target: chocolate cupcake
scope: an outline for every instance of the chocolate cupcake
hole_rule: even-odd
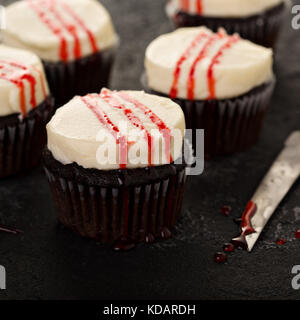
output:
[[[59,220],[66,226],[82,236],[92,238],[105,243],[115,243],[116,250],[132,248],[136,242],[151,242],[158,238],[170,238],[170,231],[175,224],[180,213],[186,181],[186,162],[181,161],[185,122],[183,113],[180,107],[169,99],[152,95],[137,91],[110,91],[104,88],[100,94],[91,94],[81,97],[77,96],[64,106],[58,110],[47,126],[48,140],[48,147],[44,155],[45,168]]]
[[[20,48],[30,49],[42,59],[48,80],[50,89],[55,98],[56,105],[58,108],[76,95],[83,95],[89,92],[98,92],[100,88],[108,85],[110,73],[116,50],[118,39],[113,27],[110,16],[101,4],[94,0],[23,0],[12,4],[6,8],[7,27],[3,32],[3,40],[6,44]]]
[[[46,143],[46,132],[45,125],[51,117],[54,107],[53,99],[49,95],[49,91],[42,64],[39,58],[34,54],[30,52],[0,45],[0,99],[1,103],[0,108],[0,178],[24,172],[38,165],[40,160],[42,151]]]
[[[177,27],[206,26],[216,32],[220,26],[225,28],[229,34],[238,33],[244,38],[261,45],[268,47],[274,47],[280,31],[284,14],[288,2],[284,0],[195,0],[170,0],[167,5],[167,13]]]
[[[226,154],[244,150],[256,143],[260,134],[264,118],[274,87],[274,77],[272,71],[272,50],[259,46],[241,38],[237,35],[228,36],[222,28],[217,34],[204,27],[196,28],[183,28],[169,34],[163,35],[153,41],[147,49],[145,61],[146,75],[145,86],[148,91],[164,96],[168,96],[181,106],[185,114],[187,128],[194,129],[205,129],[205,153],[207,157]],[[196,148],[195,139],[193,139],[194,150]]]

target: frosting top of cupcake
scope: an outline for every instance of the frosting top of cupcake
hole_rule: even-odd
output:
[[[284,0],[170,0],[167,5],[167,12],[171,17],[179,11],[183,11],[191,14],[215,17],[246,17],[259,14],[280,4],[284,2]]]
[[[28,51],[12,48],[4,45],[0,45],[0,116],[5,116],[17,113],[21,113],[25,116],[28,112],[36,107],[45,100],[49,93],[48,85],[45,76],[42,64],[39,58],[34,54]]]
[[[6,9],[6,15],[7,25],[5,30],[3,30],[3,40],[6,44],[25,49],[29,49],[37,54],[43,60],[55,62],[61,61],[65,62],[74,60],[115,46],[118,42],[118,38],[114,30],[110,16],[104,7],[97,0],[22,0],[9,5]]]
[[[168,164],[181,157],[182,152],[183,138],[185,130],[185,121],[183,113],[180,107],[170,99],[144,93],[143,91],[111,91],[103,88],[100,94],[90,94],[83,97],[77,96],[64,106],[58,109],[52,119],[47,125],[48,141],[48,148],[52,153],[55,159],[64,164],[76,163],[85,168],[93,168],[101,170],[109,170],[131,168],[140,168]]]
[[[224,99],[236,97],[246,93],[252,89],[271,80],[273,75],[272,71],[273,55],[271,50],[242,39],[237,35],[228,36],[222,28],[217,34],[204,27],[182,28],[171,33],[160,36],[149,45],[146,51],[145,64],[148,86],[153,90],[168,95],[172,98],[179,98],[193,100],[218,99]]]

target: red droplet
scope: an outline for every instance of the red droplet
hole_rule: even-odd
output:
[[[224,205],[221,209],[221,213],[226,216],[227,216],[231,213],[232,209],[232,207],[227,205]]]
[[[233,252],[235,250],[235,246],[231,243],[225,243],[223,246],[223,251],[226,252]]]
[[[214,256],[214,261],[217,263],[225,263],[227,261],[227,257],[225,253],[221,252],[217,252]]]
[[[277,240],[276,243],[278,245],[284,245],[286,242],[286,240],[282,238],[281,238]]]
[[[295,237],[296,239],[300,239],[300,230],[297,230],[295,233]]]

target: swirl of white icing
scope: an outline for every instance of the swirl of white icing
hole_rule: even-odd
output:
[[[170,99],[147,94],[142,91],[111,91],[107,89],[103,89],[100,94],[92,94],[82,97],[77,96],[64,106],[58,109],[52,119],[47,125],[48,143],[48,148],[52,153],[55,159],[64,164],[76,163],[85,168],[93,168],[101,170],[110,170],[122,168],[135,168],[167,164],[181,156],[183,140],[185,129],[185,121],[183,113],[180,107]]]
[[[22,0],[9,5],[6,9],[6,19],[7,25],[5,30],[3,30],[3,41],[7,44],[19,48],[31,50],[44,60],[55,62],[63,60],[64,62],[87,56],[96,52],[114,47],[118,44],[118,37],[115,32],[110,16],[106,9],[97,0]]]
[[[240,39],[237,35],[229,36],[221,29],[217,34],[204,27],[197,27],[195,28],[182,28],[168,34],[162,35],[150,43],[146,51],[145,60],[145,66],[148,86],[154,90],[168,95],[173,98],[177,97],[185,99],[197,100],[212,99],[224,99],[236,97],[246,93],[258,86],[271,80],[273,75],[272,71],[273,55],[272,50],[252,43],[246,40]]]
[[[36,55],[28,51],[12,48],[4,45],[0,45],[0,116],[5,116],[16,113],[22,113],[24,115],[44,101],[45,97],[49,95],[49,91],[42,63]]]

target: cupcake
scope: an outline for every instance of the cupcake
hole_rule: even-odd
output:
[[[226,154],[244,150],[256,143],[260,134],[264,118],[274,87],[274,77],[272,71],[272,50],[259,46],[241,38],[237,34],[228,36],[222,28],[217,34],[204,27],[178,29],[174,32],[160,36],[149,45],[146,51],[145,63],[146,75],[144,86],[150,92],[171,98],[182,107],[185,114],[187,128],[192,129],[195,135],[195,129],[205,129],[205,153],[207,157]],[[194,149],[196,142],[193,138]]]
[[[283,0],[193,0],[170,0],[167,4],[167,13],[177,27],[185,27],[206,26],[216,32],[219,27],[224,27],[229,34],[238,33],[244,38],[248,39],[258,44],[268,47],[274,47],[279,34],[286,6],[287,1]]]
[[[51,92],[55,98],[56,105],[58,108],[76,95],[83,95],[89,92],[98,91],[102,86],[107,86],[116,49],[118,42],[118,38],[114,30],[109,14],[97,0],[24,0],[13,3],[6,8],[7,27],[3,32],[3,42],[14,47],[29,49],[38,55],[43,61]]]
[[[181,161],[185,124],[184,115],[180,107],[169,99],[136,91],[110,91],[104,88],[100,94],[91,94],[84,96],[77,96],[57,111],[47,126],[48,146],[44,153],[44,163],[58,217],[62,224],[84,237],[92,238],[104,243],[113,243],[116,250],[132,248],[137,242],[151,242],[158,238],[170,238],[170,231],[175,224],[180,214],[186,180],[186,161]]]
[[[24,172],[38,165],[41,157],[42,150],[46,143],[46,132],[45,125],[51,117],[54,107],[53,99],[49,95],[49,91],[42,64],[39,58],[34,54],[27,51],[0,45],[0,153],[0,178]]]

